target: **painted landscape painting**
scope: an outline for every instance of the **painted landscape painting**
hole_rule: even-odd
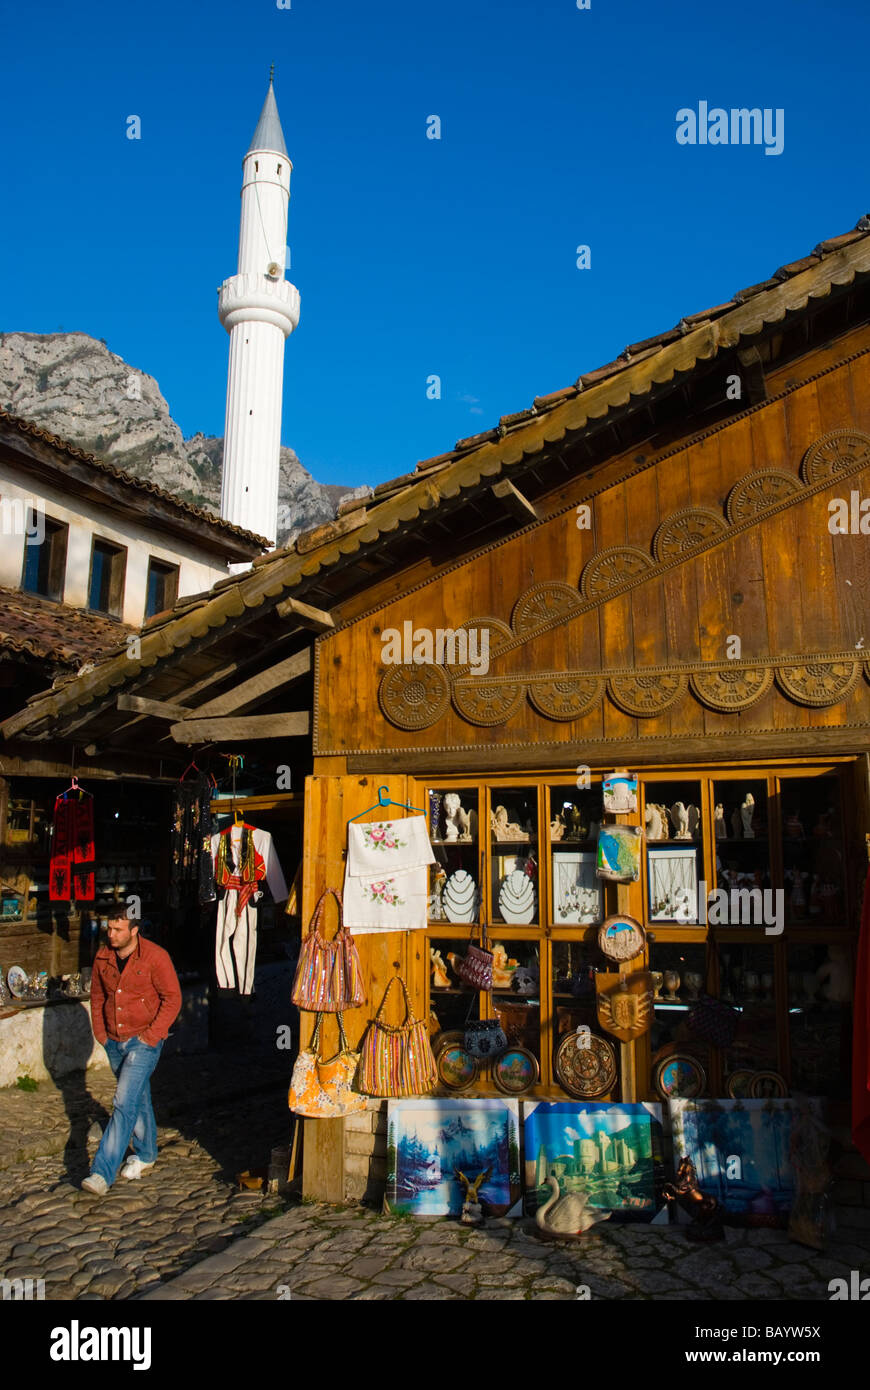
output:
[[[676,1164],[684,1154],[694,1163],[702,1191],[716,1197],[733,1217],[746,1225],[784,1224],[794,1202],[795,1182],[790,1153],[795,1102],[788,1099],[760,1099],[697,1101],[676,1099],[669,1102],[674,1159]]]
[[[529,1102],[524,1105],[524,1133],[526,1209],[532,1215],[553,1193],[549,1180],[556,1177],[562,1194],[587,1193],[590,1206],[613,1211],[615,1220],[650,1221],[661,1208],[662,1154],[660,1105],[652,1103],[599,1103],[575,1101],[571,1102]]]
[[[488,1169],[491,1175],[478,1192],[486,1213],[504,1216],[521,1195],[518,1102],[511,1100],[468,1100],[446,1099],[389,1100],[388,1107],[388,1168],[385,1210],[416,1215],[460,1215],[464,1195],[455,1170],[472,1180]]]

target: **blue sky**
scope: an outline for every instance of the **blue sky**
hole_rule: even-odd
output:
[[[866,62],[870,25],[867,0],[832,0],[822,10],[804,0],[734,0],[728,5],[599,0],[579,11],[574,0],[447,0],[425,5],[406,0],[293,0],[236,0],[140,6],[47,3],[8,7],[4,21],[7,62],[0,99],[6,194],[0,236],[5,266],[0,331],[87,331],[158,382],[183,433],[223,433],[228,340],[216,316],[216,286],[235,271],[241,166],[275,61],[279,109],[293,166],[289,236],[292,279],[302,294],[301,323],[286,345],[283,437],[318,480],[353,485],[393,477],[618,355],[627,343],[645,338],[761,279],[870,212]],[[679,146],[675,112],[699,104],[784,110],[784,151],[769,157],[761,146]],[[426,118],[435,113],[443,122],[440,141],[426,139]],[[125,138],[129,114],[142,118],[142,140]],[[575,247],[591,247],[591,269],[577,270]],[[441,377],[441,399],[427,399],[427,377]]]

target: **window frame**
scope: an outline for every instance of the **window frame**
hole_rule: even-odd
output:
[[[118,620],[122,620],[125,594],[128,553],[128,548],[95,533],[91,537],[91,545],[86,607],[89,612]],[[94,562],[97,546],[104,546],[112,551],[112,570],[109,586],[109,609],[93,607],[91,602],[94,576]]]

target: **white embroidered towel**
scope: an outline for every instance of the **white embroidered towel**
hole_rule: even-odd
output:
[[[351,823],[348,827],[348,874],[355,876],[379,876],[419,868],[436,862],[427,831],[426,818],[420,814],[394,821]]]
[[[387,871],[375,876],[359,876],[346,872],[343,899],[344,923],[357,935],[384,931],[426,929],[428,897],[427,889],[428,868],[424,866],[395,873]]]

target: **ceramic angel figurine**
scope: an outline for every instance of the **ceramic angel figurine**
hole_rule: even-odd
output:
[[[689,825],[689,815],[684,803],[678,801],[669,809],[669,815],[675,832],[674,839],[679,840],[685,840],[690,838]]]
[[[717,803],[714,812],[714,834],[715,838],[727,838],[727,829],[724,817],[724,807],[722,803]]]
[[[744,839],[751,839],[755,837],[755,833],[752,824],[755,804],[753,795],[748,791],[740,808],[740,814],[742,825]]]

